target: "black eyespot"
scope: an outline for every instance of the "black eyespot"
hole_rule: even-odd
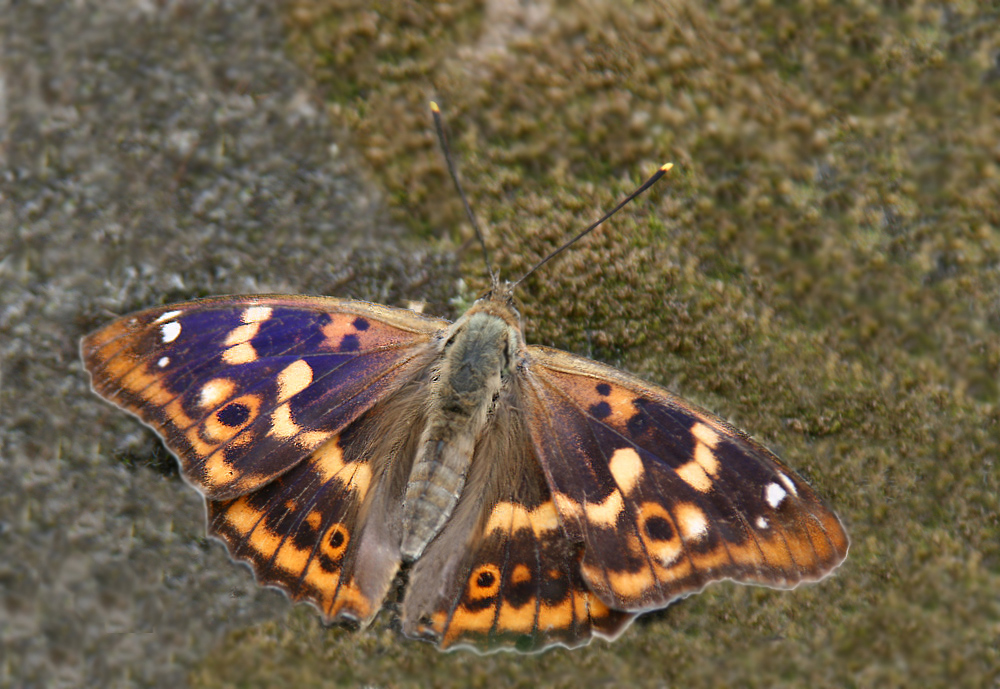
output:
[[[672,526],[666,519],[661,516],[653,516],[646,520],[644,525],[644,529],[648,537],[653,540],[660,541],[668,541],[673,538],[674,534]]]
[[[216,417],[221,424],[232,428],[240,426],[247,422],[250,416],[250,409],[247,405],[239,403],[231,403],[217,412]]]
[[[359,317],[352,322],[352,326],[359,331],[366,331],[370,326],[369,322],[363,318]]]
[[[347,334],[341,340],[339,348],[340,351],[355,351],[359,349],[360,343],[358,337],[352,334]]]
[[[642,411],[640,411],[627,420],[627,429],[632,436],[640,436],[645,432],[648,423]]]
[[[610,385],[606,383],[598,383],[596,386],[596,390],[600,396],[606,396],[610,395],[611,389]]]
[[[491,571],[485,570],[480,572],[476,580],[476,585],[481,588],[488,588],[492,586],[495,580],[494,574]]]
[[[590,413],[598,419],[603,419],[609,416],[612,411],[610,406],[606,401],[602,401],[596,404],[595,404],[590,407]]]
[[[338,548],[343,545],[345,539],[343,531],[338,529],[334,531],[329,540],[330,545],[334,548]]]

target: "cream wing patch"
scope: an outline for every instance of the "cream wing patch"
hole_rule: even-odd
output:
[[[610,527],[614,527],[617,523],[618,518],[624,508],[624,501],[621,493],[615,490],[600,503],[588,503],[586,506],[586,514],[589,522],[603,526]]]
[[[487,535],[494,531],[513,532],[523,528],[530,528],[538,538],[549,532],[558,529],[559,523],[555,508],[551,501],[543,503],[533,510],[528,510],[524,507],[515,503],[505,501],[497,504],[491,512],[483,533]]]
[[[266,306],[250,306],[243,312],[242,319],[243,323],[247,324],[264,322],[270,318],[273,312],[273,308]]]
[[[311,384],[313,377],[313,370],[306,361],[300,359],[294,362],[281,371],[278,375],[278,385],[279,389],[278,402],[284,402],[293,396],[304,390]]]
[[[715,430],[702,423],[697,423],[689,430],[696,440],[692,459],[676,469],[678,476],[696,490],[703,493],[710,491],[719,470],[719,462],[714,451],[720,439]]]
[[[643,477],[644,470],[641,458],[635,450],[629,447],[616,450],[609,461],[609,469],[621,492],[627,495],[631,494]]]
[[[198,404],[203,409],[210,409],[215,408],[218,404],[227,399],[234,393],[236,385],[231,380],[224,378],[215,378],[205,383],[200,390]]]
[[[250,342],[259,332],[260,324],[269,319],[273,312],[270,307],[255,306],[246,308],[241,317],[243,325],[238,326],[229,332],[223,343],[227,348],[224,352],[222,358],[224,362],[230,365],[237,365],[251,363],[257,360],[258,356],[256,351]]]
[[[683,538],[689,541],[697,541],[708,535],[708,520],[703,510],[691,503],[679,503],[675,508],[676,519]]]

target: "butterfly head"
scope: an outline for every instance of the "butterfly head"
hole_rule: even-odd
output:
[[[469,310],[469,313],[484,312],[496,316],[521,332],[521,321],[520,304],[514,295],[516,284],[499,278],[493,274],[491,282],[491,286],[482,292]]]

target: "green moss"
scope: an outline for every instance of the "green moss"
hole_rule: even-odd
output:
[[[384,4],[374,32],[360,29],[372,12],[335,3],[298,1],[289,10],[290,46],[327,89],[335,111],[401,217],[419,232],[465,241],[471,238],[437,152],[425,101],[440,97],[471,202],[488,229],[495,263],[516,277],[668,159],[678,164],[668,180],[528,282],[522,296],[529,340],[587,354],[661,382],[728,416],[777,448],[837,507],[854,539],[850,557],[833,578],[789,593],[720,585],[630,629],[616,644],[535,656],[448,654],[400,640],[385,628],[355,636],[321,629],[310,611],[227,639],[191,682],[199,686],[314,685],[548,685],[819,686],[990,685],[999,679],[1000,476],[1000,331],[1000,177],[996,82],[987,80],[993,45],[977,4],[908,3],[719,3],[704,11],[698,3],[561,3],[541,22],[504,23],[472,3]],[[464,265],[471,292],[485,283],[478,251],[469,250]]]

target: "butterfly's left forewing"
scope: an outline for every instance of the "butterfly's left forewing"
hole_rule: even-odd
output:
[[[328,440],[412,376],[435,333],[448,325],[446,321],[423,317],[407,311],[350,300],[266,295],[210,299],[151,309],[121,318],[82,340],[82,355],[96,392],[142,419],[160,435],[179,460],[184,477],[210,499],[234,498],[267,484]]]
[[[768,450],[722,420],[654,386],[609,367],[559,351],[531,346],[525,376],[525,407],[532,437],[561,521],[569,536],[583,542],[582,575],[588,586],[613,609],[636,611],[656,609],[722,578],[783,588],[822,578],[845,559],[849,542],[837,517],[809,487]]]

